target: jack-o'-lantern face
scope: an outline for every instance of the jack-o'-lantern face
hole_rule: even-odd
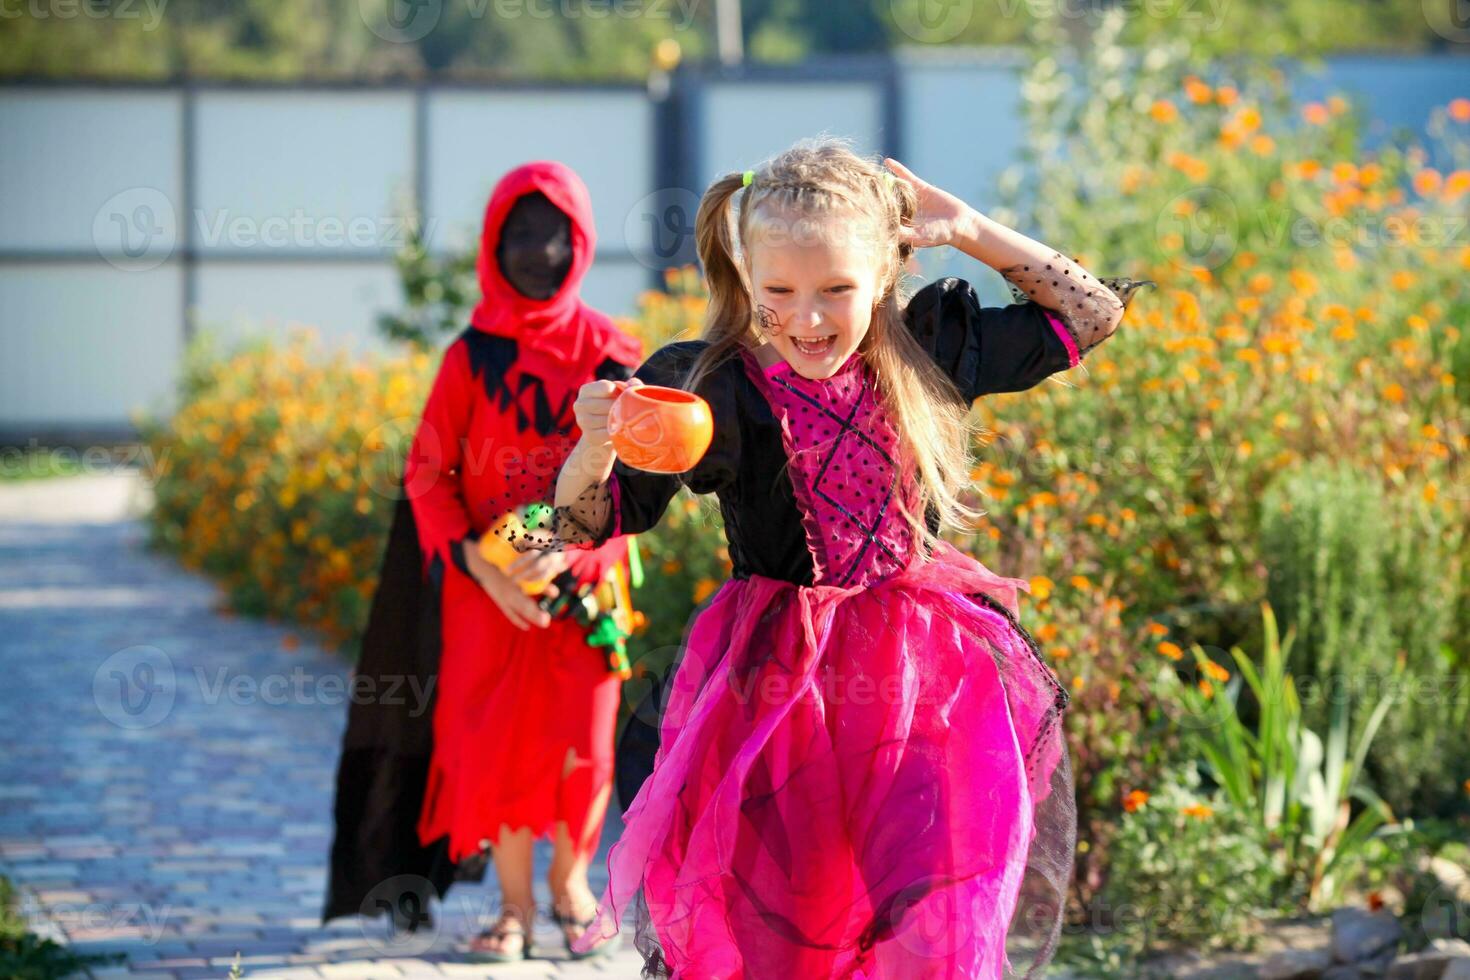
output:
[[[625,464],[634,468],[659,473],[681,473],[692,470],[707,450],[713,436],[713,419],[708,404],[697,395],[671,388],[645,385],[628,389],[615,401],[608,417],[608,432],[617,455]]]

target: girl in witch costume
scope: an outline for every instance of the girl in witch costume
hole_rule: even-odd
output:
[[[641,345],[578,297],[596,246],[589,196],[581,178],[559,162],[534,162],[513,170],[497,184],[486,210],[478,267],[483,296],[469,327],[445,352],[406,462],[401,502],[383,569],[384,588],[375,596],[360,669],[386,680],[407,673],[433,692],[431,719],[376,703],[352,706],[338,782],[337,831],[327,916],[379,910],[359,907],[381,899],[400,921],[413,927],[432,889],[442,896],[458,865],[472,867],[489,844],[505,904],[499,920],[470,943],[473,958],[501,961],[526,958],[534,916],[531,848],[536,837],[552,838],[555,848],[548,884],[568,945],[588,927],[597,906],[585,876],[600,835],[612,786],[613,738],[622,679],[628,674],[621,650],[590,646],[588,606],[626,571],[627,546],[623,539],[577,553],[520,555],[501,567],[482,556],[480,538],[493,523],[551,495],[557,470],[581,436],[572,407],[582,383],[627,379],[642,356]],[[405,910],[402,894],[378,895],[384,882],[405,874],[422,883]],[[578,956],[612,948],[609,941]]]
[[[719,178],[703,196],[695,231],[711,297],[704,339],[660,348],[630,381],[693,389],[712,406],[715,440],[693,469],[677,477],[638,471],[613,457],[606,420],[620,383],[586,384],[575,407],[584,435],[559,475],[552,529],[518,536],[518,549],[585,547],[654,526],[679,486],[719,497],[734,574],[693,620],[667,694],[652,771],[625,812],[625,830],[609,855],[609,885],[596,923],[574,950],[611,937],[631,907],[646,975],[706,980],[787,978],[999,978],[1025,958],[1035,976],[1053,954],[1076,837],[1073,789],[1061,722],[1068,699],[1016,614],[1027,580],[999,576],[937,537],[941,523],[968,515],[959,493],[970,470],[968,408],[980,395],[1023,391],[1072,366],[1116,330],[1136,282],[1097,279],[1061,253],[999,224],[890,160],[891,172],[833,140],[802,142],[757,170]],[[940,279],[906,298],[900,273],[914,248],[948,244],[992,266],[1021,291],[1025,301],[987,309],[964,280]]]

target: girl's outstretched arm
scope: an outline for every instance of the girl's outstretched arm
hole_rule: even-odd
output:
[[[1088,271],[1057,250],[992,220],[955,196],[919,178],[897,161],[889,159],[886,164],[900,177],[914,186],[918,204],[912,227],[904,230],[907,238],[916,248],[949,244],[993,268],[1037,304],[1057,314],[1075,346],[1080,357],[1114,333],[1123,317],[1126,303]]]

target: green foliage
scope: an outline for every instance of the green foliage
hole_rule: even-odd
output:
[[[1289,666],[1304,687],[1303,712],[1309,727],[1326,725],[1336,701],[1345,700],[1361,708],[1387,692],[1395,700],[1368,760],[1374,782],[1396,812],[1445,815],[1462,795],[1457,784],[1444,778],[1446,760],[1470,757],[1470,693],[1463,685],[1465,663],[1456,663],[1451,647],[1464,547],[1463,528],[1421,497],[1386,492],[1380,482],[1343,463],[1319,458],[1283,473],[1265,492],[1262,509],[1261,549],[1270,572],[1269,593],[1272,605],[1297,634]],[[1367,722],[1368,710],[1357,710],[1352,736],[1359,736]],[[1400,684],[1388,684],[1396,663],[1403,671]]]
[[[378,325],[380,333],[391,341],[407,343],[421,350],[439,349],[468,325],[470,315],[480,296],[476,265],[477,254],[475,250],[441,256],[431,255],[427,248],[421,231],[416,222],[412,226],[408,240],[394,257],[403,296],[403,310],[379,314]]]
[[[1107,918],[1086,942],[1068,942],[1064,961],[1110,975],[1135,974],[1138,961],[1154,949],[1172,945],[1187,945],[1195,949],[1250,948],[1256,918],[1278,910],[1282,874],[1280,854],[1273,854],[1269,836],[1248,809],[1240,807],[1222,790],[1205,791],[1193,765],[1163,771],[1155,790],[1121,817],[1118,833],[1112,843],[1109,883],[1094,911]]]
[[[1334,704],[1328,730],[1321,736],[1306,725],[1294,678],[1287,671],[1293,634],[1280,639],[1271,606],[1263,604],[1263,647],[1258,664],[1237,647],[1229,651],[1240,673],[1222,688],[1229,671],[1211,659],[1198,644],[1191,649],[1201,678],[1195,687],[1181,682],[1172,669],[1164,669],[1160,682],[1185,710],[1181,722],[1187,747],[1193,749],[1230,802],[1251,817],[1282,854],[1282,883],[1287,895],[1305,910],[1322,911],[1340,898],[1350,872],[1359,866],[1365,847],[1377,829],[1392,818],[1388,808],[1362,778],[1364,761],[1378,729],[1394,703],[1388,694],[1378,701],[1356,739],[1350,736],[1348,703],[1340,699]],[[1255,720],[1252,724],[1240,699],[1242,677],[1252,696]],[[1353,813],[1354,799],[1362,805]]]
[[[0,22],[0,75],[127,78],[305,79],[444,76],[581,80],[641,80],[649,74],[654,48],[660,41],[676,40],[686,61],[710,58],[715,50],[715,3],[606,3],[588,1],[490,0],[404,7],[431,22],[409,21],[401,31],[388,19],[392,4],[342,0],[178,0],[125,4],[112,0],[82,0],[73,16],[59,16],[60,6],[20,5]],[[1106,10],[1127,10],[1125,40],[1141,46],[1173,38],[1187,42],[1198,59],[1242,54],[1308,56],[1359,48],[1417,50],[1441,41],[1418,4],[1334,3],[1330,0],[1253,0],[1243,3],[1166,0],[1122,7],[1097,1],[1052,5],[981,0],[935,5],[923,0],[822,4],[809,0],[744,0],[741,14],[748,58],[760,62],[794,62],[814,55],[883,51],[899,46],[1019,44],[1037,24],[1051,23],[1068,42],[1085,51]],[[1430,0],[1443,24],[1453,24],[1449,0]]]
[[[42,939],[30,931],[25,920],[16,909],[15,889],[7,877],[0,876],[0,976],[8,980],[53,980],[75,974],[89,966],[120,962],[124,957],[120,954],[78,954],[50,939]]]

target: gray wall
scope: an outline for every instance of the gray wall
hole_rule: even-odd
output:
[[[672,101],[654,101],[639,87],[113,87],[16,85],[0,88],[0,438],[15,442],[62,432],[124,432],[133,410],[167,411],[181,351],[196,327],[234,337],[310,324],[331,344],[376,350],[375,315],[399,302],[392,258],[410,209],[422,211],[436,250],[461,249],[474,242],[484,202],[501,173],[530,158],[557,158],[573,166],[590,185],[599,233],[599,257],[583,293],[592,304],[625,315],[665,263],[692,255],[688,230],[698,192],[717,174],[751,165],[802,136],[823,132],[852,137],[861,151],[900,154],[917,172],[984,208],[1000,170],[1015,160],[1023,134],[1018,111],[1020,59],[1013,53],[930,52],[919,56],[827,62],[793,70],[751,70],[736,76],[681,73]],[[1470,58],[1351,58],[1330,61],[1323,77],[1302,77],[1297,88],[1307,98],[1340,88],[1363,96],[1375,120],[1374,139],[1398,127],[1422,129],[1430,109],[1470,90]],[[994,282],[962,255],[924,257],[925,275],[971,275],[999,300]],[[683,206],[684,221],[668,221],[670,202]]]

